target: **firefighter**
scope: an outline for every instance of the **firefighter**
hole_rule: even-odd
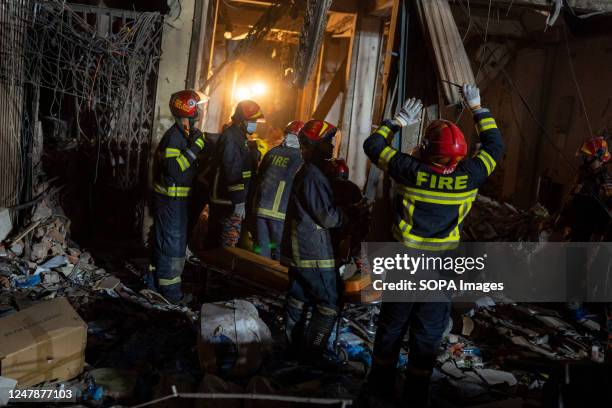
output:
[[[283,142],[269,151],[264,157],[259,169],[257,178],[254,184],[253,200],[253,210],[255,218],[255,241],[254,252],[276,260],[280,260],[280,245],[282,238],[286,211],[293,182],[296,173],[303,162],[301,157],[299,141],[297,135],[305,123],[298,121],[293,121],[287,125],[284,132],[285,136]]]
[[[328,339],[334,326],[338,311],[338,273],[330,231],[335,228],[341,228],[347,225],[348,217],[342,210],[333,204],[334,200],[330,182],[323,172],[327,160],[331,159],[333,152],[333,139],[337,130],[335,126],[320,120],[312,120],[307,122],[300,131],[298,136],[304,164],[296,174],[290,196],[281,250],[281,263],[289,267],[290,283],[285,306],[286,332],[291,351],[298,354],[299,358],[312,363],[325,362],[324,355]],[[310,324],[306,324],[308,309],[312,310]]]
[[[427,128],[417,157],[397,151],[391,145],[394,136],[401,128],[417,122],[422,108],[420,100],[409,99],[393,120],[386,120],[364,143],[365,152],[372,162],[385,171],[399,184],[395,204],[394,238],[407,247],[418,249],[420,253],[431,251],[436,253],[456,247],[459,242],[462,224],[476,197],[478,188],[494,170],[503,153],[504,147],[500,132],[495,121],[487,109],[481,107],[479,89],[472,85],[465,85],[462,89],[464,98],[472,113],[481,141],[481,147],[474,157],[462,161],[467,153],[467,145],[461,131],[454,123],[443,120],[435,120]],[[374,400],[387,399],[392,395],[401,342],[408,329],[410,347],[404,397],[413,407],[427,406],[430,378],[438,349],[450,315],[450,303],[400,303],[384,302],[381,308],[373,353],[373,362],[366,386],[366,395],[372,396]]]
[[[568,234],[569,240],[573,242],[589,242],[596,239],[595,234],[600,238],[607,234],[610,224],[610,217],[612,213],[612,175],[608,169],[608,164],[611,156],[608,150],[608,144],[604,137],[595,136],[590,138],[582,144],[577,154],[582,156],[582,163],[579,169],[577,179],[571,192],[570,200],[563,210],[561,217],[566,225],[569,225]]]
[[[256,102],[249,100],[239,102],[232,117],[232,123],[225,128],[215,147],[213,158],[211,177],[212,192],[208,238],[209,247],[235,247],[240,237],[242,223],[246,214],[245,204],[251,179],[256,169],[255,160],[248,146],[248,140],[247,136],[255,132],[258,122],[263,121],[264,117],[260,107]]]
[[[585,141],[576,154],[582,157],[582,162],[578,170],[577,178],[570,192],[569,199],[562,209],[557,225],[565,226],[567,238],[572,242],[592,242],[600,241],[609,242],[612,238],[612,175],[608,166],[611,156],[606,138],[599,136],[594,136]],[[567,286],[569,290],[567,308],[579,324],[588,321],[583,302],[586,298],[587,276],[591,285],[599,284],[605,286],[605,279],[600,271],[607,270],[607,264],[610,256],[604,247],[591,258],[588,254],[585,246],[578,245],[568,247],[568,281]],[[606,350],[606,361],[612,361],[612,303],[607,303],[605,307],[608,338]],[[593,272],[589,273],[589,268],[593,268]]]
[[[358,269],[368,265],[366,257],[361,255],[361,243],[368,233],[369,219],[369,211],[367,206],[363,206],[365,200],[360,188],[356,184],[349,180],[349,169],[345,160],[341,158],[328,160],[325,171],[331,183],[334,200],[335,205],[347,210],[350,214],[354,214],[353,208],[360,208],[361,212],[357,214],[360,218],[351,219],[350,222],[358,228],[353,228],[351,236],[347,236],[345,231],[336,229],[332,231],[332,239],[334,243],[336,258],[340,265],[348,263],[354,262]]]
[[[204,149],[206,137],[198,128],[199,123],[204,117],[208,99],[203,93],[192,90],[183,90],[172,95],[170,101],[170,110],[176,122],[163,136],[157,148],[154,160],[153,210],[154,214],[154,245],[153,264],[147,279],[148,286],[156,289],[171,302],[178,302],[182,300],[181,277],[184,266],[188,233],[187,229],[188,219],[188,200],[190,196],[193,182],[195,162],[199,153]]]

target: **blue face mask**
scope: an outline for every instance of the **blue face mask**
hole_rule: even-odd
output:
[[[257,127],[257,122],[247,122],[246,132],[250,134],[254,133]]]

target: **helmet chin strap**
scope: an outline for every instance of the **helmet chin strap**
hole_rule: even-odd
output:
[[[183,132],[185,136],[189,137],[191,133],[191,130],[195,128],[195,124],[197,120],[197,118],[187,118],[175,117],[175,121],[177,125]]]

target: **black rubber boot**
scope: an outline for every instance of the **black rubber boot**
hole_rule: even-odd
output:
[[[335,371],[341,368],[342,364],[338,361],[327,354],[327,345],[331,334],[335,326],[337,317],[337,311],[323,306],[317,305],[313,311],[311,320],[304,337],[304,348],[305,352],[302,355],[302,361],[327,371]]]
[[[403,406],[411,408],[424,408],[428,407],[429,401],[429,393],[432,370],[430,369],[420,369],[413,367],[408,367],[406,374],[406,378],[402,398]]]
[[[300,350],[303,345],[307,321],[307,309],[304,303],[292,297],[288,296],[286,300],[285,309],[285,331],[287,343],[287,358],[292,359],[296,359],[300,354]]]

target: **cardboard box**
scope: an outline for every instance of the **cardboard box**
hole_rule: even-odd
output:
[[[50,301],[45,301],[6,317],[0,319],[0,375],[18,380],[18,386],[28,386],[51,380],[68,380],[77,376],[82,372],[84,363],[84,354],[87,337],[87,326],[65,298],[60,298]]]

